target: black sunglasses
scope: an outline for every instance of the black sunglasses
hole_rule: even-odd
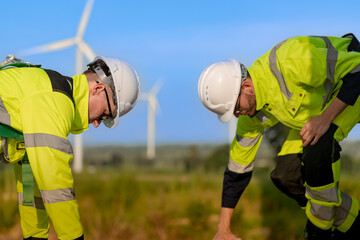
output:
[[[240,109],[240,94],[239,94],[236,102],[234,110],[234,114],[239,114],[241,110]]]
[[[113,114],[112,113],[109,99],[108,94],[106,89],[106,85],[104,89],[106,97],[109,111],[109,118],[112,118],[110,119],[114,118]],[[95,81],[98,83],[99,83],[99,81]]]

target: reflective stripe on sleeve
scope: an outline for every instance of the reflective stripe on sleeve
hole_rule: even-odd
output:
[[[326,94],[323,98],[323,107],[327,103],[330,93],[331,90],[335,81],[334,79],[335,73],[335,69],[337,61],[338,56],[338,52],[334,47],[328,37],[320,36],[320,37],[325,41],[326,45],[327,50],[328,48],[326,61],[327,63],[327,78],[325,84],[325,88]]]
[[[335,73],[335,69],[337,61],[338,55],[338,51],[334,47],[328,37],[320,36],[315,36],[323,39],[325,43],[328,50],[326,59],[327,67],[327,78],[324,84],[324,89],[325,87],[326,94],[323,98],[323,107],[328,100],[331,90],[335,81],[334,79]],[[293,94],[289,91],[286,85],[282,74],[277,66],[277,58],[276,51],[284,44],[286,40],[285,40],[274,46],[269,55],[269,66],[271,71],[278,81],[280,88],[282,92],[289,101]],[[356,67],[356,69],[360,70],[360,67]],[[356,72],[355,68],[353,71]]]
[[[2,123],[6,125],[10,126],[10,115],[7,110],[0,96],[0,123]]]
[[[33,207],[33,208],[45,210],[45,209],[42,198],[40,197],[34,197],[34,204],[33,206],[29,206],[29,207]],[[19,193],[18,194],[18,204],[21,205],[23,204],[23,193],[21,192]]]
[[[256,115],[255,115],[262,123],[266,123],[270,118],[265,115],[262,111],[258,111],[260,112],[256,113]]]
[[[251,172],[253,170],[254,166],[254,162],[251,163],[246,165],[242,165],[230,159],[228,165],[228,169],[233,172],[241,174],[244,173]]]
[[[276,53],[277,49],[281,47],[286,41],[287,40],[285,40],[275,45],[277,46],[273,47],[269,55],[269,66],[271,71],[278,81],[280,88],[282,92],[288,100],[292,97],[293,93],[290,92],[287,87],[285,83],[285,81],[282,74],[279,69],[277,65],[277,55]]]
[[[236,139],[239,145],[243,147],[249,147],[253,146],[257,143],[260,138],[262,134],[260,132],[257,137],[253,138],[249,138],[241,137],[240,135],[236,134]]]
[[[65,139],[54,135],[42,133],[36,133],[32,134],[24,134],[25,146],[26,148],[33,147],[49,147],[71,155],[73,155],[73,150],[71,144],[68,139]]]
[[[75,200],[75,193],[73,188],[67,188],[65,189],[47,190],[40,190],[41,195],[42,195],[43,202],[46,203],[50,204]]]

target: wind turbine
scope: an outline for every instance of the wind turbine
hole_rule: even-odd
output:
[[[87,58],[90,63],[96,56],[93,51],[85,41],[84,43],[83,37],[90,15],[94,2],[94,0],[88,0],[84,9],[78,28],[77,33],[75,37],[69,38],[51,43],[21,51],[18,54],[21,56],[25,56],[48,52],[62,50],[76,45],[76,74],[81,74],[83,67],[83,54]],[[74,172],[81,172],[83,168],[83,150],[82,137],[80,133],[75,136],[75,143],[73,167]]]
[[[147,137],[147,158],[150,159],[154,159],[155,155],[155,124],[156,112],[159,108],[159,103],[156,97],[161,87],[161,86],[160,82],[156,82],[156,83],[149,92],[145,92],[140,94],[140,99],[148,101],[148,116]]]

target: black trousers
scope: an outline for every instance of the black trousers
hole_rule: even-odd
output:
[[[282,192],[291,198],[297,201],[297,202],[301,207],[305,207],[307,202],[305,195],[304,179],[303,174],[303,169],[301,164],[301,160],[302,154],[288,154],[290,155],[278,156],[278,157],[275,169],[271,172],[270,176],[275,186]]]

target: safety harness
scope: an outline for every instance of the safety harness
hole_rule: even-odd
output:
[[[34,206],[34,177],[32,171],[27,154],[25,148],[24,137],[22,133],[11,127],[0,123],[0,136],[2,140],[2,147],[8,150],[11,148],[12,152],[17,151],[23,151],[24,155],[21,154],[15,157],[17,164],[22,165],[22,173],[23,195],[23,199],[22,204],[25,206]],[[39,67],[42,65],[36,65],[28,63],[14,57],[14,55],[9,55],[4,62],[0,63],[0,70],[15,67]],[[14,154],[2,152],[3,156],[1,158],[7,163],[11,162],[10,155],[12,156]]]
[[[23,134],[20,132],[6,125],[2,124],[0,124],[0,136],[5,140],[4,138],[10,139],[14,139],[18,140],[15,145],[15,150],[24,150],[25,154],[22,159],[16,163],[22,166],[22,173],[23,195],[23,200],[22,204],[25,206],[33,206],[34,204],[34,179],[33,175],[27,154],[26,154]]]

